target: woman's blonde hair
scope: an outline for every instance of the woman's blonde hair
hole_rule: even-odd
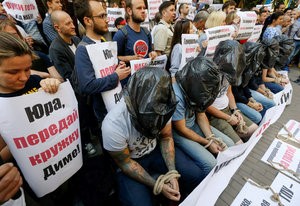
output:
[[[223,25],[224,22],[226,17],[226,13],[222,11],[213,11],[208,17],[208,18],[205,24],[205,28],[207,29]]]

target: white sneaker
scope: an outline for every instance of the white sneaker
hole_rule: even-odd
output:
[[[86,146],[83,148],[87,151],[88,155],[92,155],[96,153],[96,150],[92,143],[88,143],[84,145]]]

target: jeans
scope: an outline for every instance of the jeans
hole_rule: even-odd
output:
[[[268,98],[262,94],[256,91],[252,90],[250,90],[251,94],[252,97],[258,102],[262,104],[263,108],[263,110],[259,112],[262,116],[263,117],[268,109],[276,105],[274,101],[273,100]]]
[[[297,55],[300,50],[300,40],[294,40],[294,47],[295,45],[294,49],[288,58],[287,63],[287,64],[291,64],[290,63],[295,56]]]
[[[194,160],[196,164],[200,167],[203,172],[205,176],[209,173],[216,164],[217,162],[215,158],[212,153],[208,152],[210,151],[197,142],[191,140],[187,138],[181,136],[175,131],[173,131],[173,136],[175,144],[178,147],[190,157]],[[212,132],[214,133],[216,137],[218,137],[222,139],[226,145],[230,146],[234,146],[234,142],[227,136],[216,129],[212,127]],[[203,137],[204,137],[204,135],[200,128],[197,124],[194,124],[190,129],[192,130]]]
[[[120,200],[123,206],[153,206],[153,194],[152,189],[145,185],[131,178],[125,174],[121,171],[117,171],[117,177],[119,193]],[[205,178],[204,174],[200,168],[185,154],[178,148],[175,147],[175,165],[177,170],[181,176],[179,179],[180,191],[182,197],[184,198]],[[167,173],[168,170],[162,156],[159,145],[151,153],[140,158],[134,160],[140,164],[151,176],[155,176]]]
[[[271,90],[273,94],[274,93],[275,94],[283,90],[284,88],[280,85],[276,83],[272,82],[264,82],[265,86]]]
[[[262,116],[259,112],[254,109],[243,103],[237,102],[236,104],[239,110],[252,121],[258,125],[262,118]]]

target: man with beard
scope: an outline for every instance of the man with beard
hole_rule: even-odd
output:
[[[77,0],[74,4],[74,8],[76,16],[80,22],[86,29],[86,34],[78,46],[75,55],[75,73],[76,73],[73,77],[77,80],[78,84],[78,88],[79,92],[86,95],[90,95],[92,102],[94,111],[98,121],[100,124],[106,114],[106,110],[101,96],[101,92],[107,91],[113,89],[118,85],[119,81],[126,78],[130,73],[130,68],[126,66],[124,62],[120,62],[120,64],[116,67],[115,72],[105,77],[101,78],[96,78],[94,69],[86,48],[86,45],[99,43],[106,40],[102,37],[108,30],[108,26],[107,13],[103,8],[101,2],[84,0]]]
[[[160,5],[159,9],[160,15],[161,13],[162,18],[157,27],[153,35],[154,37],[154,50],[156,51],[158,55],[161,55],[166,54],[169,58],[169,56],[171,49],[171,43],[173,35],[173,27],[172,23],[173,23],[176,16],[176,13],[174,3],[171,1],[165,1]]]
[[[145,10],[146,8],[145,4],[143,0],[127,0],[126,5],[126,12],[129,16],[128,23],[115,34],[112,41],[116,41],[118,46],[118,58],[122,61],[129,63],[130,60],[135,60],[149,57],[154,58],[157,56],[156,52],[152,52],[151,43],[152,41],[150,32],[145,28],[140,26],[141,23],[145,21],[146,15],[147,15]]]

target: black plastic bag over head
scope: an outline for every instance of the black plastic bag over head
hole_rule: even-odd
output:
[[[211,60],[205,57],[199,56],[194,59],[190,61],[180,70],[174,75],[178,84],[182,91],[186,101],[189,107],[193,110],[199,112],[204,112],[207,108],[207,107],[211,105],[216,98],[218,94],[220,89],[220,85],[222,76],[216,64]]]
[[[243,46],[238,42],[235,40],[228,40],[220,42],[216,48],[213,60],[218,66],[221,72],[232,86],[237,86],[241,85],[242,81],[242,74],[246,65],[245,55]]]
[[[130,114],[131,120],[135,128],[144,135],[149,138],[158,138],[161,130],[163,129],[172,116],[176,108],[176,98],[172,86],[170,75],[164,70],[160,68],[147,66],[139,70],[131,76],[127,84],[127,88],[124,89],[124,97],[127,108]]]
[[[294,48],[294,40],[285,35],[278,35],[280,36],[275,36],[274,39],[276,39],[279,43],[279,54],[276,60],[275,66],[274,64],[276,70],[281,70],[285,65],[286,67],[288,57],[289,57],[292,52]]]
[[[272,38],[273,39],[263,39],[261,43],[265,46],[265,55],[266,55],[262,63],[262,67],[265,69],[268,69],[273,68],[276,62],[276,58],[278,57],[279,53],[279,43],[276,39]]]
[[[246,67],[243,73],[242,78],[242,85],[244,88],[247,84],[248,86],[249,81],[255,73],[257,71],[261,68],[261,64],[265,56],[265,48],[261,43],[251,42],[245,42],[247,43],[243,44],[245,52],[246,62]]]

